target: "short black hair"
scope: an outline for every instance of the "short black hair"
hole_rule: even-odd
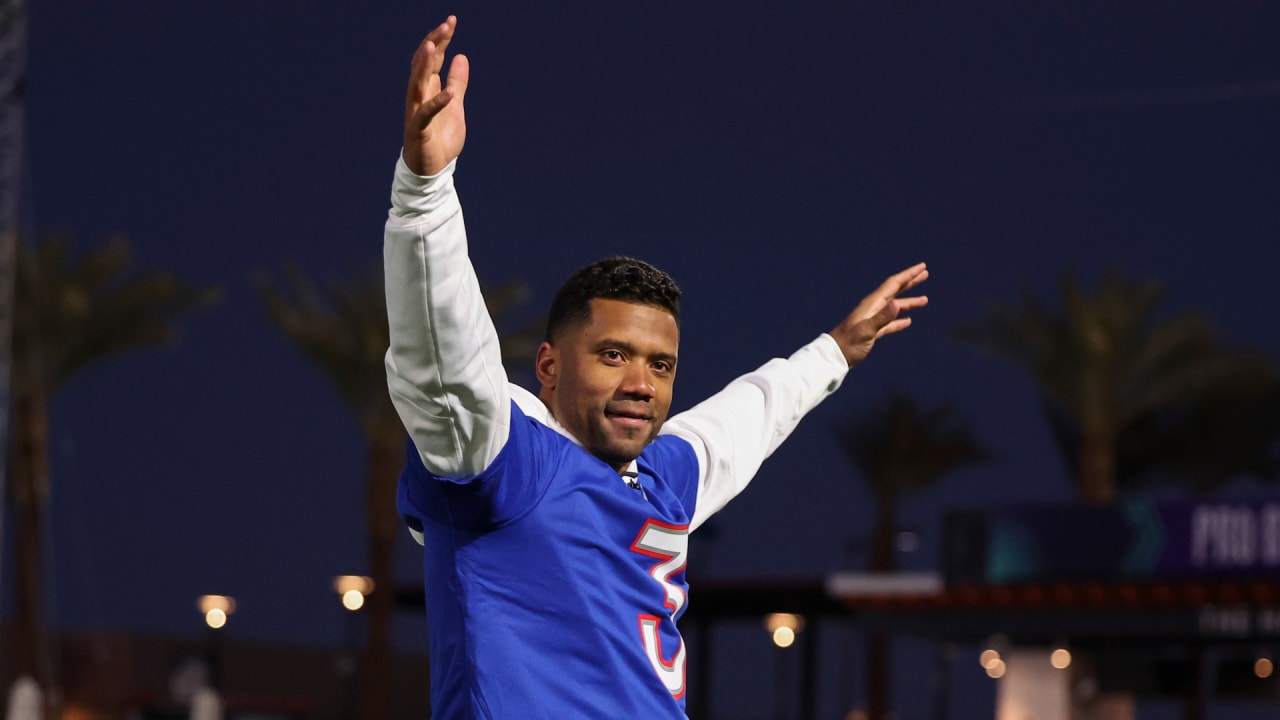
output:
[[[561,329],[572,322],[591,320],[591,299],[611,299],[653,306],[670,313],[679,325],[681,291],[670,275],[641,260],[623,256],[614,256],[577,269],[566,281],[554,297],[548,317],[545,338],[549,343]]]

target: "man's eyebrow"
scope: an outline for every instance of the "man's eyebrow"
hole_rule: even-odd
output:
[[[596,347],[602,349],[607,347],[611,347],[623,350],[629,353],[634,353],[636,349],[632,343],[616,338],[605,337],[600,339],[596,342]]]

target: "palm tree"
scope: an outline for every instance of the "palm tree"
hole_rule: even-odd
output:
[[[369,572],[376,590],[369,596],[367,641],[360,674],[360,716],[366,720],[380,720],[388,715],[392,615],[394,610],[393,551],[397,534],[402,531],[395,503],[397,483],[404,460],[406,436],[388,393],[383,362],[390,341],[381,265],[358,272],[348,279],[332,279],[321,288],[295,265],[285,265],[286,287],[277,286],[265,275],[258,275],[255,283],[265,308],[275,325],[314,363],[324,371],[358,421],[366,446],[365,516],[369,539]],[[521,362],[530,364],[537,346],[536,320],[503,335],[503,361],[509,368]],[[512,282],[484,294],[492,316],[502,321],[525,298],[524,286]]]
[[[49,406],[56,393],[77,373],[109,357],[171,342],[177,338],[180,321],[193,310],[211,304],[219,295],[218,289],[196,287],[165,271],[138,272],[132,268],[133,248],[126,236],[116,236],[94,247],[77,252],[66,234],[46,236],[39,244],[17,243],[12,361],[13,424],[9,460],[10,475],[9,498],[14,508],[18,633],[16,654],[19,673],[33,676],[47,689],[56,681],[42,617],[43,513],[50,482],[49,437]]]
[[[1171,478],[1185,484],[1195,493],[1207,493],[1233,478],[1248,475],[1261,479],[1270,479],[1280,475],[1280,382],[1260,376],[1255,389],[1213,395],[1159,412],[1149,413],[1120,435],[1118,453],[1118,484],[1122,487],[1147,479]],[[1160,458],[1160,467],[1153,468],[1152,457]]]
[[[861,418],[838,426],[837,431],[841,447],[867,483],[871,491],[875,513],[870,545],[869,569],[873,572],[890,572],[896,569],[894,546],[897,510],[902,499],[924,491],[953,471],[985,460],[988,454],[973,437],[967,424],[958,417],[949,402],[930,409],[921,409],[908,395],[894,394],[885,405]],[[868,641],[868,719],[881,720],[886,717],[889,682],[888,639],[883,632],[873,632]]]
[[[1063,278],[1060,308],[1047,308],[1028,292],[1016,304],[991,303],[980,322],[958,328],[957,336],[1017,364],[1037,382],[1050,422],[1083,501],[1103,504],[1115,499],[1118,487],[1154,478],[1184,480],[1200,488],[1212,487],[1241,472],[1274,473],[1275,463],[1270,448],[1280,424],[1276,377],[1265,357],[1256,352],[1224,347],[1210,321],[1193,311],[1165,318],[1156,312],[1164,290],[1155,282],[1133,282],[1111,271],[1094,292],[1088,292],[1070,273]]]
[[[1211,323],[1197,312],[1161,317],[1156,310],[1165,293],[1159,283],[1130,281],[1112,270],[1091,294],[1070,273],[1062,280],[1062,308],[1050,310],[1025,291],[1019,304],[992,303],[981,321],[958,329],[960,337],[1022,367],[1038,384],[1049,422],[1082,500],[1095,503],[1113,502],[1119,490],[1146,481],[1179,482],[1200,493],[1245,473],[1260,478],[1274,477],[1280,467],[1275,440],[1280,437],[1280,384],[1268,360],[1258,352],[1224,346]],[[1202,718],[1202,687],[1194,682],[1184,698],[1184,717]]]

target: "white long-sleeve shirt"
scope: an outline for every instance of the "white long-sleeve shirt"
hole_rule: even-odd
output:
[[[426,468],[443,477],[468,477],[480,473],[492,463],[508,439],[511,401],[515,401],[525,414],[572,438],[534,394],[509,382],[502,364],[497,333],[487,312],[468,253],[462,211],[453,184],[454,163],[433,178],[414,175],[401,159],[397,165],[385,235],[384,257],[391,344],[386,356],[387,383],[395,406]],[[831,335],[823,334],[785,359],[775,359],[729,383],[723,390],[668,420],[659,433],[678,435],[693,447],[699,466],[698,498],[691,527],[696,528],[745,488],[766,458],[791,434],[803,416],[838,388],[849,367],[841,350]]]

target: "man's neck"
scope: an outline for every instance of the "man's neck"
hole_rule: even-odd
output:
[[[549,419],[553,422],[552,429],[563,435],[585,450],[583,443],[561,423],[555,414],[554,408],[550,400],[551,393],[544,385],[540,391],[538,397],[547,410]],[[620,466],[606,462],[621,476],[625,476],[629,473],[638,473],[638,462],[634,459]]]

